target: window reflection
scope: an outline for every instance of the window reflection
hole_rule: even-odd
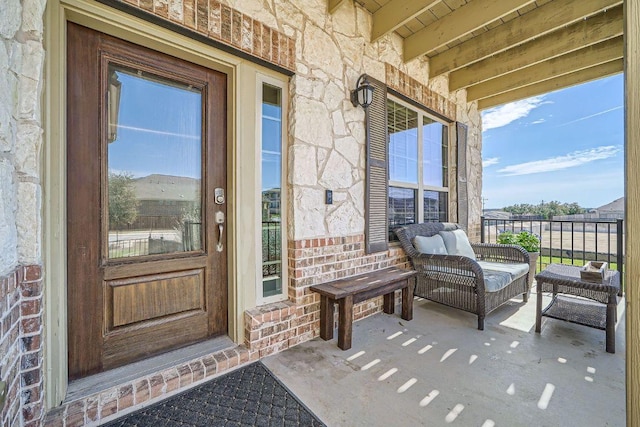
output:
[[[396,187],[389,187],[389,200],[388,204],[389,216],[389,240],[394,241],[398,240],[397,237],[393,231],[397,226],[416,223],[416,218],[417,214],[416,209],[416,190]]]
[[[425,185],[440,187],[445,187],[448,185],[447,180],[448,130],[446,126],[427,117],[423,117],[423,127],[422,131],[423,137],[423,177]]]
[[[262,201],[262,263],[263,285],[263,298],[282,294],[282,250],[281,193],[282,181],[281,177],[282,163],[282,97],[281,88],[263,83],[262,94],[262,133],[261,137]]]
[[[388,114],[389,156],[389,179],[392,181],[397,181],[409,183],[418,183],[418,116],[416,112],[405,107],[391,100],[387,100]]]
[[[429,191],[424,191],[424,222],[447,222],[447,204],[448,194],[445,192]]]
[[[109,68],[110,88],[114,87],[113,82],[118,82],[118,90],[108,97],[108,177],[107,181],[108,201],[108,258],[113,259],[149,255],[202,250],[201,194],[202,176],[201,146],[202,124],[202,95],[200,89],[137,70],[111,64]]]

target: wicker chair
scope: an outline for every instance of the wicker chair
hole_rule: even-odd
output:
[[[461,228],[455,223],[425,223],[402,226],[394,230],[417,272],[416,285],[414,295],[476,314],[478,318],[478,330],[484,330],[484,316],[517,295],[522,294],[524,302],[527,302],[530,289],[528,283],[528,273],[516,279],[501,289],[491,292],[485,291],[485,273],[476,260],[467,257],[454,255],[434,255],[421,253],[413,246],[413,240],[417,235],[430,237],[441,231],[452,231]],[[489,244],[472,244],[471,245],[478,261],[486,261],[504,263],[529,263],[529,254],[520,246]]]

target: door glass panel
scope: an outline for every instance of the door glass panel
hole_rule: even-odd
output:
[[[202,250],[202,203],[201,199],[202,177],[202,120],[203,102],[201,89],[137,70],[110,64],[108,70],[108,146],[107,151],[108,259],[118,259],[149,255]]]

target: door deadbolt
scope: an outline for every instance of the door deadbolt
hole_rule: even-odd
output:
[[[214,193],[214,200],[216,204],[223,204],[225,203],[225,199],[224,190],[223,188],[215,188]]]

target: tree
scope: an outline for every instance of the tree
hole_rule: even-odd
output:
[[[557,201],[544,202],[544,201],[537,205],[525,204],[519,204],[508,206],[503,208],[504,211],[512,213],[514,215],[529,215],[542,217],[546,219],[551,219],[555,216],[580,214],[585,212],[585,209],[581,207],[576,203],[561,203]]]
[[[133,175],[124,171],[124,173],[109,173],[108,184],[109,230],[120,230],[125,226],[134,222],[137,216],[138,201],[135,192]]]

